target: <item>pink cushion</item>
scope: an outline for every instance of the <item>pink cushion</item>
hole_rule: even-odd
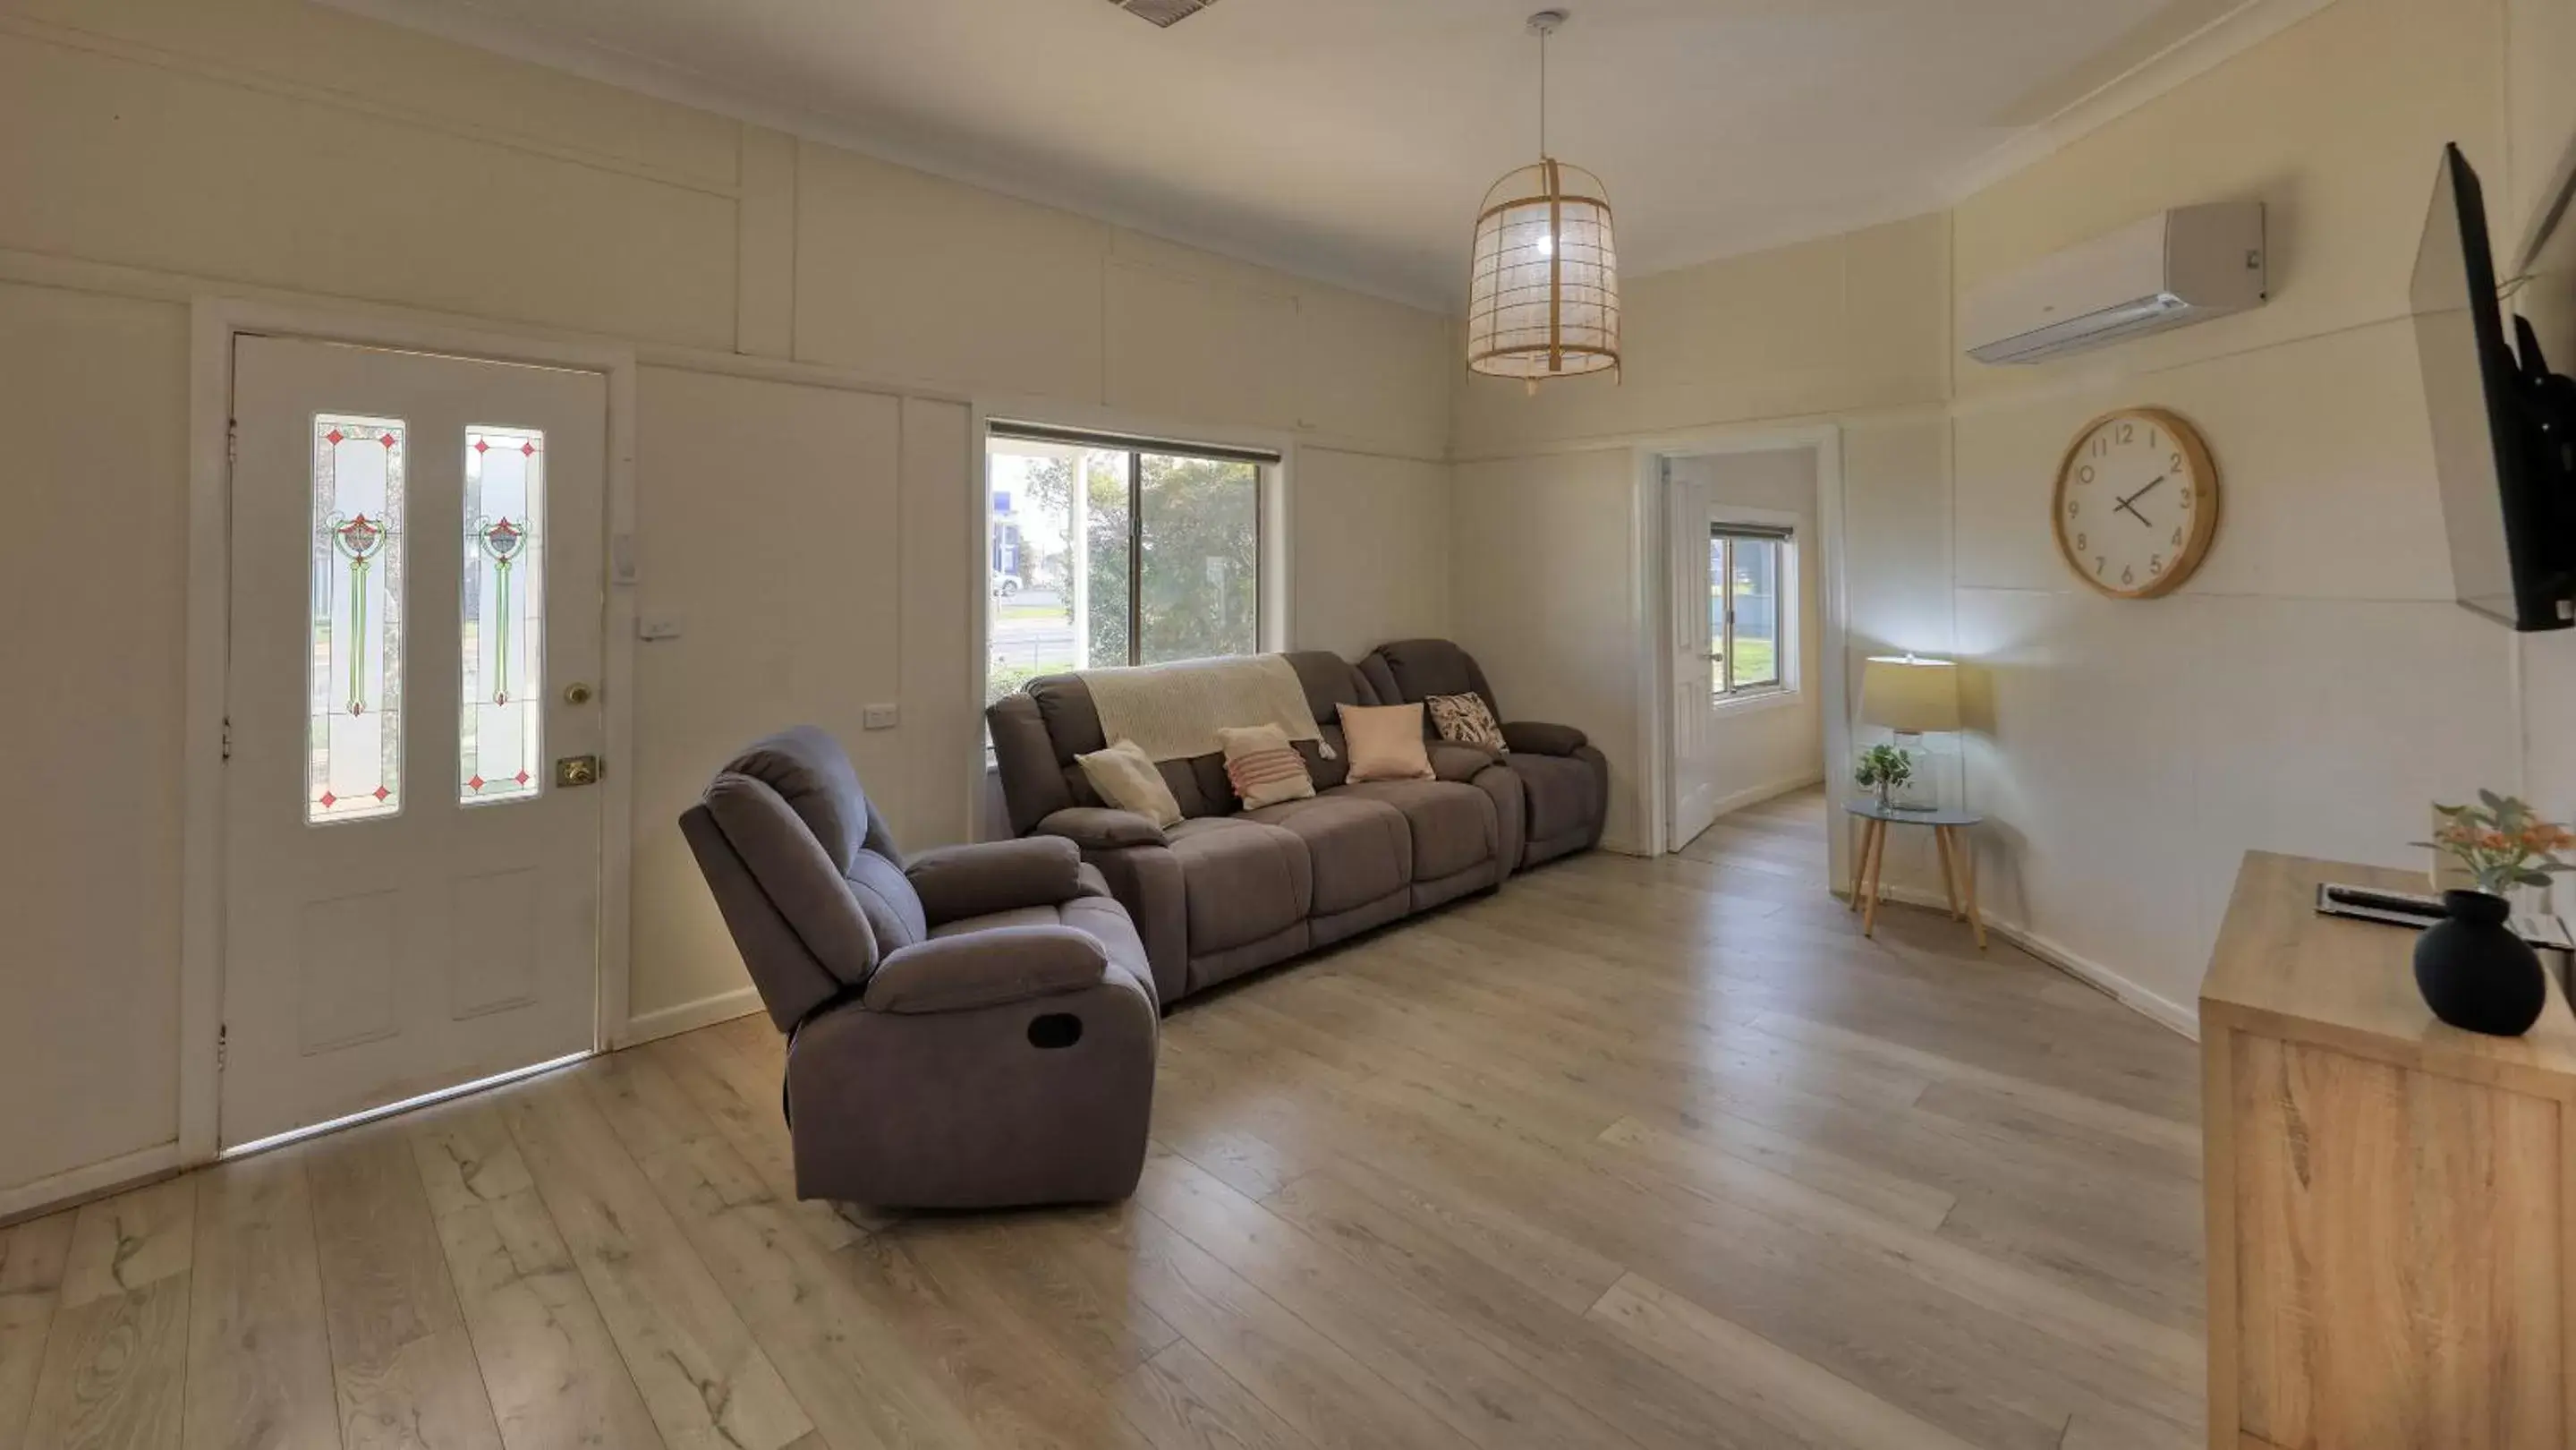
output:
[[[1428,758],[1423,729],[1424,712],[1421,703],[1391,706],[1367,707],[1342,704],[1337,707],[1346,742],[1351,782],[1432,779],[1436,776]]]

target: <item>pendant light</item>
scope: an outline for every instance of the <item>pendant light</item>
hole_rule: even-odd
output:
[[[1516,168],[1489,189],[1476,221],[1467,322],[1467,362],[1471,372],[1526,379],[1532,393],[1540,380],[1619,369],[1619,295],[1611,211],[1604,186],[1592,172],[1554,160],[1546,146],[1546,40],[1568,18],[1564,10],[1546,10],[1529,17],[1528,29],[1539,38],[1539,159],[1535,164]]]

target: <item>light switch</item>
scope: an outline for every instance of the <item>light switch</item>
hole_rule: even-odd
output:
[[[684,616],[677,611],[647,611],[640,615],[638,621],[638,638],[648,642],[671,640],[682,637],[685,626]]]
[[[870,731],[894,728],[898,723],[898,705],[889,703],[865,706],[863,714],[863,728]]]

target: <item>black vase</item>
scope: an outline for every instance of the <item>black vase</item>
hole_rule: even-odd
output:
[[[2447,917],[2424,931],[2414,949],[2414,972],[2423,999],[2441,1021],[2466,1030],[2506,1037],[2523,1035],[2537,1022],[2547,998],[2544,970],[2535,951],[2507,924],[2511,907],[2505,899],[2485,892],[2453,889],[2443,893]]]

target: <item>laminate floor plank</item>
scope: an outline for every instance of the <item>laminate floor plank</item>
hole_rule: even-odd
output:
[[[419,1159],[419,1138],[490,1111],[482,1103],[460,1103],[428,1116],[373,1124],[318,1140],[303,1151],[342,1436],[345,1447],[435,1447],[439,1450],[498,1450],[502,1444],[443,1251]]]
[[[188,1346],[189,1274],[185,1269],[155,1275],[136,1290],[109,1293],[61,1308],[54,1319],[24,1441],[43,1450],[175,1450],[181,1443]]]
[[[164,1278],[187,1273],[193,1257],[195,1197],[202,1175],[183,1175],[84,1205],[76,1215],[60,1292],[60,1306],[72,1309],[96,1300],[146,1288]]]
[[[535,1189],[526,1189],[442,1215],[436,1222],[501,1442],[510,1450],[547,1450],[559,1446],[659,1447],[665,1443],[570,1253]]]
[[[2198,1063],[2191,1044],[1999,941],[1984,952],[1943,912],[1891,905],[1871,939],[1827,888],[1828,809],[1812,790],[1731,813],[1679,853],[1652,862],[1592,852],[1515,876],[1501,889],[1202,993],[1163,1022],[1147,1176],[1133,1202],[960,1215],[799,1201],[779,1095],[785,1041],[766,1016],[746,1017],[0,1230],[0,1450],[328,1449],[956,1450],[1465,1450],[1469,1448],[2177,1450],[2204,1442]]]
[[[777,1450],[814,1429],[591,1098],[580,1075],[558,1075],[499,1106],[545,1208],[667,1444],[675,1450]]]
[[[23,1450],[29,1443],[24,1436],[44,1358],[47,1339],[56,1314],[77,1210],[64,1210],[0,1230],[0,1450]]]
[[[341,1436],[305,1156],[292,1148],[218,1166],[199,1177],[191,1290],[184,1442],[189,1450],[303,1450],[340,1444]]]

